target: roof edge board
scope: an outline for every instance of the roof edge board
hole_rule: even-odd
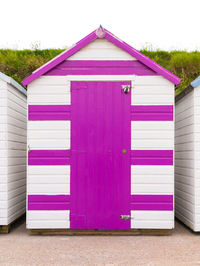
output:
[[[155,62],[140,52],[123,41],[121,40],[110,32],[108,30],[104,29],[105,33],[105,38],[109,41],[117,46],[147,66],[157,73],[176,85],[179,85],[181,80],[176,76]],[[93,41],[98,38],[96,31],[96,30],[86,36],[78,42],[71,48],[65,51],[45,64],[35,71],[28,77],[23,80],[22,83],[25,86],[32,82],[34,80],[38,78],[60,63],[68,58],[85,46]]]
[[[0,79],[6,82],[11,85],[19,91],[26,96],[27,96],[27,91],[17,82],[12,78],[1,72],[0,73]]]

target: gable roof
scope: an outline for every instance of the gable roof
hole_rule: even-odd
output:
[[[26,96],[27,96],[27,93],[25,89],[18,83],[12,78],[1,72],[0,73],[0,80],[2,80],[7,83],[14,87],[15,88],[19,91]]]
[[[184,89],[177,95],[176,94],[175,101],[176,102],[177,102],[187,95],[189,93],[194,89],[200,85],[200,76],[198,77],[194,80]]]
[[[198,77],[193,81],[192,80],[191,85],[194,89],[195,88],[200,85],[200,76]]]
[[[99,38],[104,38],[106,39],[120,48],[153,70],[157,73],[176,85],[179,85],[181,80],[176,76],[155,62],[137,50],[126,43],[122,41],[107,30],[100,27],[100,28],[94,31],[82,39],[73,46],[59,55],[42,66],[35,71],[28,77],[23,80],[22,83],[25,87],[27,85],[56,66],[68,58],[93,41]],[[103,30],[103,34],[99,31]]]

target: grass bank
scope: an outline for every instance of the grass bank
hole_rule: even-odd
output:
[[[20,50],[0,49],[0,71],[10,76],[20,83],[24,78],[28,76],[36,69],[48,61],[56,56],[64,50],[60,49],[50,49],[38,50],[40,49],[32,50]],[[140,51],[176,75],[181,78],[182,81],[181,84],[177,90],[177,93],[187,86],[190,82],[200,75],[200,52],[198,51],[191,52],[181,51],[160,51],[162,50],[154,51],[150,51],[144,49]]]

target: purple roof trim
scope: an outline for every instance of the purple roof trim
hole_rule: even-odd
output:
[[[126,43],[120,40],[110,32],[108,30],[104,29],[105,33],[105,37],[106,39],[114,44],[134,57],[141,62],[153,70],[157,73],[176,85],[179,85],[181,80],[176,76],[155,62],[132,47]],[[41,67],[35,71],[28,77],[22,81],[22,83],[25,87],[27,85],[36,79],[43,75],[57,65],[68,58],[93,41],[98,38],[96,34],[96,30],[91,33],[75,44],[73,47],[66,51],[62,53]]]

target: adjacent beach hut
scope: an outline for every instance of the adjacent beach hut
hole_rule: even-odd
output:
[[[25,213],[26,209],[26,161],[26,119],[26,104],[27,98],[25,89],[11,78],[0,72],[0,233],[5,233],[9,231],[10,225],[12,222]]]
[[[34,229],[107,229],[123,230],[138,229],[172,229],[174,225],[174,210],[173,206],[174,180],[173,152],[174,146],[174,121],[173,116],[174,94],[174,86],[180,84],[180,79],[121,40],[108,31],[100,27],[55,58],[34,72],[22,82],[28,88],[28,155],[27,200],[27,229]]]
[[[175,141],[175,158],[176,156],[175,165],[175,182],[176,204],[176,217],[188,226],[195,231],[200,231],[200,77],[198,77],[186,88],[178,95],[176,97],[176,128],[175,132],[176,136]]]

